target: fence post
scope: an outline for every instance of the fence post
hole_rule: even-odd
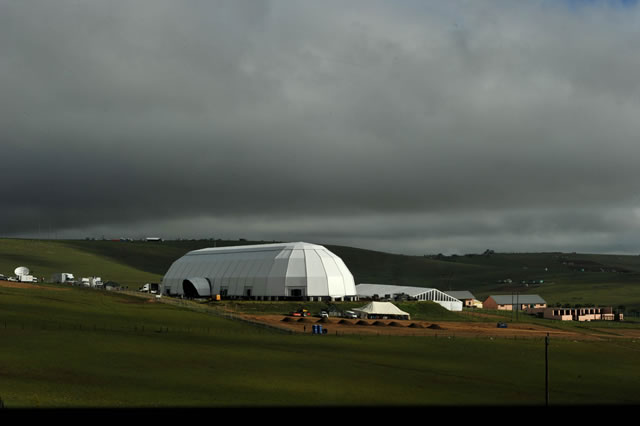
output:
[[[545,338],[545,405],[548,406],[549,404],[549,379],[548,358],[549,334],[549,333],[548,332]]]

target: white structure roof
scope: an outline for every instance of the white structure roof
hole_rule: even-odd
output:
[[[475,297],[471,292],[467,291],[445,291],[445,293],[459,300],[470,299],[475,299]]]
[[[356,289],[359,296],[370,297],[376,295],[384,298],[386,294],[392,296],[395,294],[399,294],[403,293],[408,295],[411,297],[415,297],[435,289],[431,288],[392,285],[384,284],[373,284],[363,283],[357,285]]]
[[[498,304],[502,305],[523,304],[546,304],[546,302],[541,296],[532,294],[520,294],[516,295],[493,295],[489,296]]]
[[[223,247],[207,248],[196,250],[189,252],[185,255],[217,254],[224,253],[237,253],[263,251],[275,251],[285,249],[327,249],[323,246],[304,242],[286,242],[284,243],[262,244],[234,246]]]
[[[360,297],[371,298],[376,296],[383,298],[392,297],[399,294],[405,294],[418,300],[427,301],[432,301],[437,303],[449,310],[454,311],[461,311],[463,305],[461,301],[439,290],[432,288],[405,286],[390,285],[384,284],[371,284],[363,283],[356,286],[357,295]]]
[[[173,294],[184,294],[183,283],[186,279],[192,281],[199,294],[205,296],[209,286],[211,294],[225,294],[229,296],[282,297],[300,296],[305,297],[330,297],[335,298],[356,297],[354,278],[342,260],[323,246],[302,242],[270,244],[238,246],[200,249],[189,252],[172,264],[163,279],[163,288]]]

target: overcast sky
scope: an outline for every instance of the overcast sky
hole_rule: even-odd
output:
[[[124,0],[0,0],[0,237],[90,237],[239,238],[339,244],[407,254],[474,253],[485,251],[558,251],[640,253],[640,10],[635,1],[521,0],[266,1]]]

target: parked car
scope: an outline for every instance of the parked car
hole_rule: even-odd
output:
[[[327,312],[325,311],[321,311],[320,313],[320,317],[324,318],[328,318],[329,316]]]
[[[353,311],[345,311],[343,315],[345,318],[356,319],[358,318],[357,314]]]

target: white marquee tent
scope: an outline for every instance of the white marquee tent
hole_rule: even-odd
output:
[[[357,313],[362,318],[381,318],[406,319],[410,319],[410,314],[401,310],[393,304],[389,302],[376,302],[374,301],[360,308],[354,308],[353,311]]]
[[[392,299],[394,296],[404,294],[415,300],[422,301],[432,301],[439,304],[450,311],[462,311],[463,302],[439,290],[432,288],[415,287],[380,284],[359,284],[355,287],[359,298],[373,298]]]
[[[353,300],[356,296],[355,283],[352,275],[342,260],[323,246],[303,242],[209,248],[192,251],[175,261],[164,276],[162,283],[164,293],[172,295],[184,295],[188,297],[207,297],[219,294],[224,297],[236,298],[243,297],[264,300],[274,300],[284,298],[302,298],[308,300]]]

